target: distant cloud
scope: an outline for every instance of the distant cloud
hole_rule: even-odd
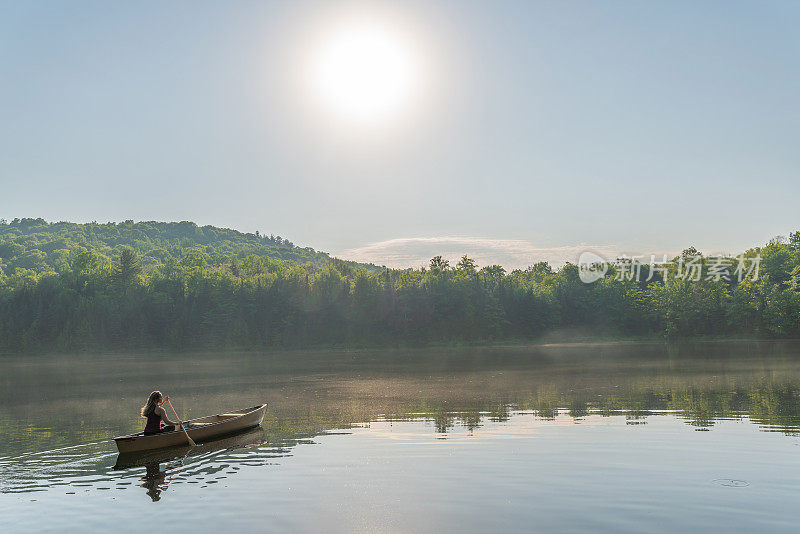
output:
[[[418,237],[416,238],[400,238],[369,244],[361,247],[345,250],[335,256],[344,259],[396,268],[419,267],[427,264],[432,257],[440,255],[454,264],[459,258],[465,254],[472,258],[481,266],[499,264],[508,270],[521,269],[541,261],[546,261],[555,266],[561,266],[567,262],[575,263],[581,253],[588,250],[607,258],[615,258],[620,252],[612,245],[583,245],[555,247],[538,247],[525,240],[494,239],[475,237]]]

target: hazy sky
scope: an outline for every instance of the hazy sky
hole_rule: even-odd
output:
[[[42,217],[53,221],[181,220],[283,235],[295,242],[346,257],[396,265],[415,264],[441,250],[452,256],[463,252],[513,267],[542,259],[562,260],[587,247],[611,254],[673,252],[692,245],[709,252],[734,252],[800,228],[800,137],[800,2],[564,2],[291,2],[2,2],[0,25],[0,217]],[[330,37],[357,26],[389,33],[412,64],[415,76],[403,105],[381,120],[356,122],[330,110],[308,74]]]

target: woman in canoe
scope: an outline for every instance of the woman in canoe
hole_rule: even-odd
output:
[[[156,390],[150,394],[146,403],[141,410],[141,416],[148,419],[144,430],[144,434],[156,434],[162,432],[174,431],[179,423],[174,422],[170,420],[161,404],[166,401],[169,397],[165,399],[160,391]],[[162,420],[164,424],[162,427]]]

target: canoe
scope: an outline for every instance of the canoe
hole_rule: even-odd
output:
[[[212,440],[216,438],[260,425],[264,416],[266,404],[232,412],[228,412],[191,420],[185,421],[184,425],[190,437],[196,442],[202,442]],[[146,435],[142,432],[113,438],[120,453],[150,450],[187,445],[188,441],[183,430],[179,427],[173,431]]]
[[[262,444],[267,441],[267,436],[262,427],[256,426],[222,436],[218,438],[201,443],[193,447],[187,444],[179,446],[148,450],[119,453],[116,462],[112,469],[120,470],[157,464],[179,458],[185,459],[225,450],[240,449]]]

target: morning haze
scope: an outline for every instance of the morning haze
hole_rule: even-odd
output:
[[[614,253],[676,253],[692,244],[702,251],[734,253],[795,229],[793,200],[798,194],[794,109],[798,108],[798,46],[793,30],[798,8],[792,3],[701,5],[686,2],[632,5],[623,2],[505,3],[502,9],[481,2],[371,2],[266,4],[173,2],[141,8],[80,2],[55,5],[8,3],[3,6],[0,103],[3,114],[0,212],[7,218],[30,217],[70,221],[179,220],[289,236],[294,242],[353,259],[384,263],[365,249],[390,257],[392,240],[453,238],[477,243],[488,264],[500,262],[504,254],[482,246],[480,240],[521,241],[559,263],[561,247],[602,247]],[[348,88],[319,82],[320,60],[342,35],[355,35],[390,58],[363,58],[373,66],[395,61],[382,83],[405,93],[368,99]],[[417,266],[430,257],[424,247],[413,247],[406,266]],[[348,104],[348,98],[366,99],[367,120]],[[390,38],[370,43],[372,29]],[[348,64],[331,67],[348,73]]]
[[[798,532],[796,505],[800,479],[800,243],[797,125],[800,4],[787,2],[589,1],[288,1],[0,2],[0,389],[0,524],[13,534],[139,532],[161,528],[199,532],[451,533],[584,532]]]

